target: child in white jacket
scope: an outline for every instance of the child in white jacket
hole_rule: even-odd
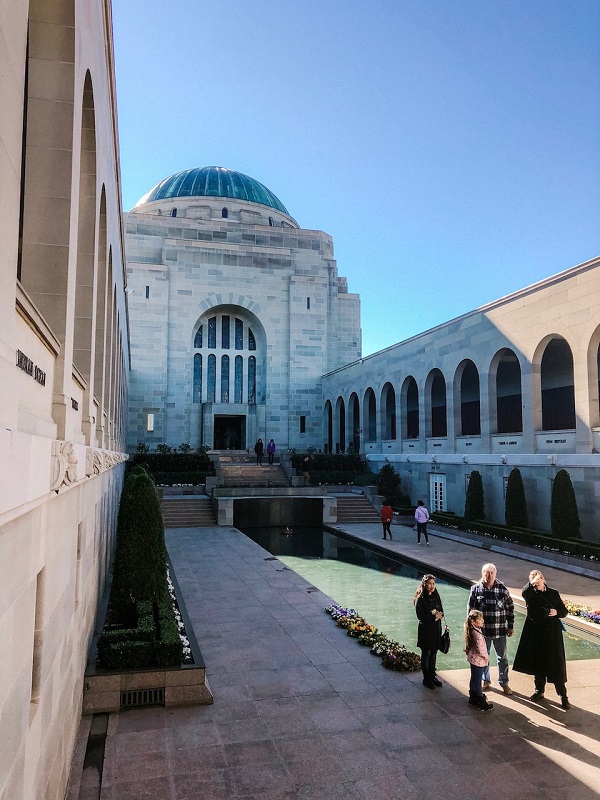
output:
[[[469,705],[479,710],[488,711],[493,709],[493,704],[488,702],[482,690],[482,681],[484,672],[489,663],[489,658],[485,638],[481,630],[485,621],[482,612],[476,609],[471,609],[464,624],[465,648],[465,653],[470,664],[471,676],[469,687]]]

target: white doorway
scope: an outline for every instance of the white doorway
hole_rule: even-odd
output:
[[[446,476],[442,474],[430,474],[430,511],[446,511]]]

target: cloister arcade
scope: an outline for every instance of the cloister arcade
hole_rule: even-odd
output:
[[[355,381],[339,393],[325,398],[324,449],[330,452],[399,453],[513,452],[520,453],[547,452],[550,443],[554,452],[600,452],[599,366],[600,362],[599,332],[595,331],[586,352],[576,351],[564,337],[553,333],[541,339],[531,361],[509,347],[500,347],[488,361],[471,358],[462,359],[450,369],[435,367],[423,372],[413,369],[405,362],[381,375],[381,382],[374,383],[372,368],[364,384],[360,385],[361,372],[356,372]],[[561,435],[550,442],[546,437],[550,431]],[[574,367],[575,360],[581,362],[577,374]]]

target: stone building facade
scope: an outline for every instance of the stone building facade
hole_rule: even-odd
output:
[[[2,5],[0,20],[0,464],[0,797],[12,800],[63,800],[73,747],[79,725],[87,651],[111,553],[123,472],[127,382],[129,369],[110,11],[109,0],[33,0]]]
[[[333,449],[355,447],[366,453],[376,471],[386,461],[393,464],[412,500],[423,498],[433,508],[463,513],[468,476],[476,468],[483,476],[487,518],[503,523],[506,480],[513,466],[521,470],[525,485],[531,526],[546,530],[550,528],[550,501],[552,481],[560,467],[568,470],[575,487],[584,538],[600,542],[600,526],[596,520],[600,483],[600,259],[596,258],[323,376],[325,445]]]
[[[321,375],[361,356],[359,297],[348,292],[345,279],[338,276],[331,237],[321,231],[302,230],[277,198],[259,182],[247,176],[218,167],[188,170],[166,179],[148,193],[126,217],[127,271],[132,329],[132,362],[129,422],[129,450],[135,450],[139,442],[153,448],[161,442],[177,448],[182,443],[219,449],[251,449],[257,438],[274,439],[279,448],[302,448],[323,441]]]

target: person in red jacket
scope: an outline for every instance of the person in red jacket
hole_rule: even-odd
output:
[[[383,539],[387,539],[386,534],[389,534],[390,541],[393,539],[390,525],[392,521],[393,517],[393,510],[386,499],[384,506],[383,504],[380,514],[383,528]]]

